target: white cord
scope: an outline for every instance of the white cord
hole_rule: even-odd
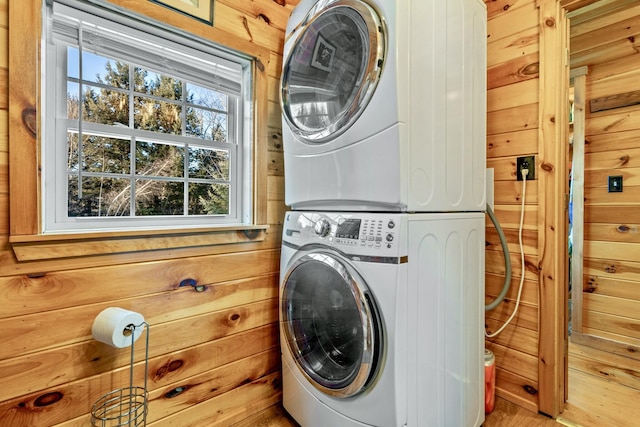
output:
[[[521,212],[519,228],[519,245],[521,257],[521,276],[518,294],[517,297],[515,309],[507,321],[495,332],[489,335],[485,328],[485,337],[492,338],[500,334],[512,320],[515,316],[518,310],[525,277],[525,263],[523,243],[522,240],[523,224],[525,209],[526,184],[528,173],[528,169],[521,169],[522,176],[523,180],[522,197]]]

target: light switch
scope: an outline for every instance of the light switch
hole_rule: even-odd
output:
[[[608,192],[622,192],[623,190],[623,177],[621,176],[609,176],[608,179]]]

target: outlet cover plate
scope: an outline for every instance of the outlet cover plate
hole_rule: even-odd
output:
[[[535,180],[535,156],[524,156],[520,157],[517,157],[516,168],[516,173],[517,181],[522,181],[522,174],[519,172],[523,169],[525,164],[527,165],[528,173],[527,180]]]

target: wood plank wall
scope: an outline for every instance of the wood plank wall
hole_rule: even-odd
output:
[[[522,182],[516,180],[516,161],[519,156],[539,155],[539,144],[539,13],[535,0],[485,0],[488,10],[488,67],[487,168],[494,168],[495,214],[506,234],[513,272],[510,289],[505,303],[486,314],[486,324],[489,331],[496,331],[511,314],[514,309],[520,281],[524,270],[524,285],[518,314],[507,328],[495,338],[487,340],[486,346],[495,353],[497,366],[497,395],[535,412],[539,410],[539,312],[538,179],[527,181],[523,237],[525,260],[524,269],[520,260],[518,232],[522,199]],[[487,303],[499,294],[505,276],[504,258],[495,227],[487,220],[486,277]]]
[[[269,229],[265,242],[143,252],[132,255],[78,257],[61,261],[17,262],[9,242],[8,171],[8,8],[15,0],[0,0],[0,170],[0,375],[0,426],[87,425],[91,406],[103,393],[128,384],[129,349],[117,350],[92,340],[90,330],[93,319],[104,307],[117,306],[141,312],[151,325],[149,355],[149,425],[227,425],[280,401],[277,298],[281,223],[284,211],[281,129],[277,89],[286,21],[297,0],[216,0],[214,32],[224,37],[258,45],[270,51],[267,96],[259,101],[266,103],[269,130],[262,140],[268,141],[269,168],[266,178]],[[157,14],[159,6],[150,2],[114,0],[117,4]],[[142,385],[143,346],[137,344],[135,384]],[[194,279],[206,289],[200,293],[177,286],[185,279]],[[204,34],[210,30],[194,20],[192,25]],[[175,22],[175,13],[163,8],[168,21]]]
[[[572,28],[572,58],[580,59],[590,52],[589,71],[587,78],[586,109],[585,181],[583,305],[583,333],[623,343],[626,348],[640,350],[640,105],[623,106],[591,113],[590,102],[597,99],[621,99],[627,94],[640,93],[640,52],[633,48],[633,36],[615,43],[600,35],[598,44],[580,43],[586,38],[594,36],[587,26],[577,22]],[[640,21],[640,7],[635,4],[635,13],[630,7],[626,11],[630,16],[619,24],[619,29],[637,35]],[[623,176],[623,192],[608,192],[608,176]],[[614,46],[620,46],[622,54],[613,60],[606,54]]]

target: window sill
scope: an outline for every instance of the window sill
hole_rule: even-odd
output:
[[[162,230],[119,232],[106,232],[79,234],[10,236],[9,240],[18,261],[34,261],[60,259],[75,257],[116,254],[160,250],[255,242],[264,241],[269,225],[256,225],[254,226],[236,226],[213,228],[204,228],[177,230]]]

